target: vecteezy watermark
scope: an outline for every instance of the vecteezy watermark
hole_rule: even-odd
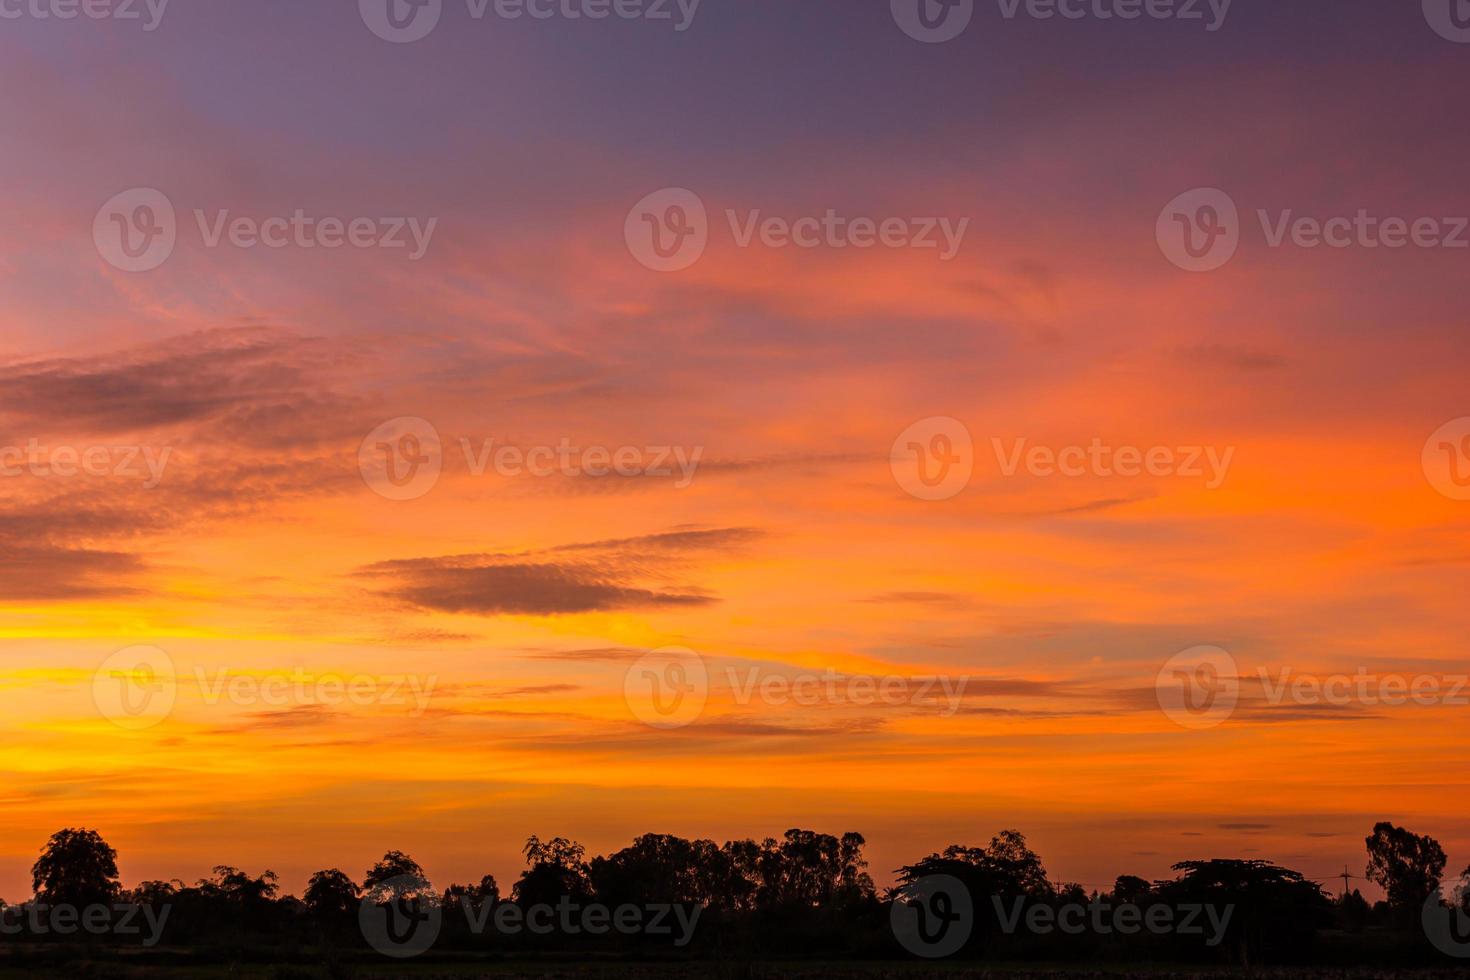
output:
[[[1470,674],[1412,674],[1372,672],[1361,665],[1352,673],[1319,674],[1302,672],[1288,666],[1255,668],[1254,675],[1266,704],[1275,707],[1283,704],[1347,706],[1470,705]],[[1239,703],[1242,674],[1234,658],[1220,647],[1202,646],[1186,650],[1167,661],[1155,679],[1159,705],[1172,720],[1188,729],[1212,728],[1231,718]]]
[[[669,938],[677,949],[690,944],[704,907],[695,904],[661,903],[608,905],[596,902],[581,903],[564,894],[555,904],[537,903],[523,906],[509,901],[456,903],[458,910],[464,914],[469,933],[477,937],[490,933],[506,936],[522,935],[601,936],[611,933]],[[426,952],[435,944],[444,924],[445,906],[432,892],[421,890],[395,892],[382,895],[370,893],[360,902],[359,923],[364,939],[379,953],[397,959],[413,958]]]
[[[1025,437],[1006,440],[994,436],[990,441],[1000,475],[1010,478],[1023,471],[1036,478],[1065,477],[1123,478],[1156,477],[1200,480],[1207,489],[1216,490],[1226,481],[1236,448],[1195,445],[1116,446],[1096,436],[1089,443],[1064,446],[1031,445]],[[967,487],[975,469],[976,455],[969,430],[958,420],[948,417],[934,417],[918,421],[899,434],[890,451],[890,468],[896,482],[908,494],[922,500],[935,501],[951,499]]]
[[[1185,902],[1176,906],[1159,902],[1144,907],[1131,903],[1115,903],[1096,898],[1087,903],[1069,902],[1058,904],[1029,901],[1023,897],[990,896],[1001,932],[1011,935],[1023,930],[1036,935],[1051,935],[1059,932],[1066,935],[1130,935],[1144,932],[1161,935],[1202,936],[1206,947],[1217,947],[1225,938],[1235,906]]]
[[[674,32],[683,33],[691,27],[702,0],[465,0],[466,11],[470,20],[481,21],[491,15],[503,20],[568,21],[619,19],[672,25]],[[364,23],[378,38],[395,43],[410,43],[423,39],[436,29],[444,13],[446,0],[359,0],[359,12]]]
[[[479,478],[491,471],[504,478],[537,477],[643,478],[672,480],[675,490],[690,486],[704,454],[704,446],[581,446],[564,436],[557,444],[525,447],[507,443],[497,444],[494,438],[479,439],[478,444],[463,436],[457,440],[468,473]],[[359,470],[366,484],[382,497],[400,501],[420,498],[432,490],[442,473],[445,449],[437,429],[424,418],[402,416],[379,425],[360,444],[358,454]]]
[[[670,730],[687,726],[697,719],[703,711],[709,695],[709,672],[705,661],[697,652],[684,647],[670,646],[648,651],[629,666],[624,675],[624,699],[631,713],[640,721],[652,728]]]
[[[143,32],[152,32],[160,26],[170,0],[0,0],[0,20],[73,20],[81,17],[91,20],[141,21]]]
[[[287,248],[335,250],[346,247],[356,249],[408,250],[409,261],[421,260],[429,249],[439,218],[357,216],[352,218],[313,215],[298,207],[288,215],[256,216],[233,216],[227,208],[208,212],[198,208],[192,212],[203,248],[230,247],[245,250],[260,248],[275,250]],[[127,272],[146,272],[160,267],[173,253],[180,233],[174,205],[164,193],[152,188],[133,188],[114,196],[100,208],[94,219],[93,236],[99,254],[112,266]]]
[[[1211,728],[1221,724],[1232,715],[1239,700],[1240,682],[1236,661],[1228,652],[1217,646],[1202,645],[1190,648],[1174,655],[1162,666],[1155,679],[1156,696],[1160,707],[1169,718],[1182,727],[1193,729]]]
[[[1394,674],[1373,674],[1365,667],[1359,667],[1352,675],[1340,673],[1325,676],[1296,672],[1291,666],[1274,669],[1258,668],[1257,673],[1268,704],[1278,705],[1284,702],[1307,705],[1324,704],[1342,706],[1357,704],[1368,706],[1400,706],[1412,703],[1423,706],[1442,705],[1470,706],[1470,675]]]
[[[497,475],[514,478],[526,475],[542,478],[556,476],[605,478],[614,475],[627,478],[641,477],[674,479],[673,487],[684,490],[691,484],[704,453],[704,447],[660,446],[581,447],[564,436],[556,446],[544,445],[525,448],[507,443],[496,447],[493,439],[482,440],[476,448],[465,437],[459,440],[470,474],[481,477],[491,465]]]
[[[1063,476],[1073,478],[1088,476],[1133,478],[1143,476],[1203,479],[1206,489],[1217,489],[1224,483],[1235,453],[1235,447],[1193,446],[1113,446],[1096,437],[1086,446],[1075,445],[1058,448],[1040,445],[1028,446],[1025,438],[1012,440],[1008,448],[1000,438],[992,438],[992,445],[1002,474],[1007,477],[1015,476],[1023,467],[1028,474],[1038,477]]]
[[[724,679],[734,703],[745,707],[755,701],[770,706],[908,706],[939,709],[943,717],[951,717],[959,711],[970,677],[849,674],[830,669],[821,672],[777,670],[764,664],[743,668],[725,667]],[[710,669],[700,654],[683,647],[667,647],[645,653],[627,668],[624,678],[624,699],[634,716],[649,726],[664,730],[688,726],[702,714],[711,690]]]
[[[884,217],[848,216],[828,207],[823,214],[792,217],[766,215],[761,209],[728,210],[724,212],[734,246],[744,249],[758,245],[770,249],[902,249],[937,250],[939,261],[949,261],[957,257],[970,223],[970,218],[926,217]],[[691,267],[702,257],[710,239],[711,226],[705,204],[697,194],[685,188],[666,188],[645,196],[628,212],[624,227],[625,244],[637,262],[658,272],[677,272]]]
[[[953,498],[966,488],[973,474],[975,459],[973,440],[964,424],[950,417],[931,417],[912,424],[897,437],[890,450],[890,470],[899,487],[915,498],[928,501],[940,501]]]
[[[379,425],[365,437],[358,450],[359,472],[368,487],[382,497],[397,501],[417,499],[430,492],[438,482],[443,468],[443,445],[437,429],[428,421],[418,417],[405,416],[389,420]]]
[[[1352,215],[1340,215],[1323,218],[1299,215],[1290,209],[1273,212],[1261,208],[1255,211],[1265,245],[1270,248],[1335,249],[1470,248],[1470,216],[1421,216],[1412,218],[1376,215],[1361,207]],[[1175,265],[1190,272],[1208,272],[1220,268],[1233,258],[1242,242],[1243,226],[1235,201],[1226,193],[1216,188],[1201,188],[1182,193],[1163,208],[1156,222],[1156,240],[1163,254]]]
[[[298,667],[288,672],[234,673],[219,667],[211,674],[203,666],[195,666],[193,673],[205,705],[214,706],[224,702],[237,706],[258,705],[281,707],[308,705],[366,707],[384,705],[411,705],[410,717],[421,717],[427,709],[438,681],[437,675],[401,675],[381,676],[367,675],[315,674]]]
[[[1422,7],[1425,18],[1432,29],[1443,38],[1456,43],[1470,43],[1470,4],[1463,0],[1422,0]]]
[[[443,912],[440,897],[431,890],[427,881],[412,875],[401,875],[375,885],[364,894],[359,905],[358,919],[360,932],[372,948],[383,955],[399,959],[413,958],[429,950],[437,940],[443,925]]]
[[[1223,27],[1233,0],[996,0],[997,11],[1005,21],[1013,21],[1020,17],[1043,21],[1057,19],[1072,21],[1089,20],[1174,20],[1187,23],[1200,22],[1207,32],[1216,32]],[[891,10],[895,22],[911,38],[924,43],[943,43],[959,36],[971,25],[977,0],[891,0]]]
[[[120,650],[107,657],[93,674],[92,693],[94,703],[101,714],[120,728],[137,731],[153,727],[163,721],[171,712],[176,701],[178,684],[173,660],[166,652],[154,646],[138,645]]]
[[[1458,501],[1470,500],[1470,417],[1462,417],[1446,423],[1433,433],[1424,445],[1421,460],[1424,473],[1431,486],[1443,496]]]
[[[56,477],[69,478],[80,476],[141,479],[144,489],[154,489],[160,484],[173,447],[91,445],[87,446],[44,446],[33,436],[23,446],[0,446],[0,477],[13,478],[28,475],[40,478]]]
[[[761,703],[774,706],[794,705],[804,707],[847,705],[866,707],[875,705],[943,708],[942,717],[952,717],[961,706],[970,677],[931,676],[915,677],[895,675],[880,676],[842,673],[831,669],[821,673],[802,672],[794,675],[776,672],[761,666],[753,666],[741,671],[732,667],[726,668],[726,678],[735,702],[743,706],[757,699]]]
[[[141,936],[141,945],[148,948],[156,946],[161,940],[172,906],[167,904],[157,907],[132,903],[92,904],[81,906],[64,903],[30,902],[15,906],[0,906],[0,938],[20,936],[35,937],[70,936],[80,933],[100,937],[113,937],[126,941]]]
[[[1038,935],[1130,935],[1146,932],[1158,935],[1200,936],[1207,947],[1216,947],[1226,938],[1235,905],[1149,903],[1146,907],[1131,903],[1117,903],[1094,897],[1089,903],[1033,900],[1023,896],[991,895],[986,903],[995,916],[994,929],[1009,936],[1022,932]],[[980,924],[975,899],[963,882],[951,875],[924,876],[899,888],[890,909],[890,927],[902,946],[915,955],[927,958],[949,957],[962,949]]]
[[[969,890],[960,880],[952,876],[940,874],[922,877],[903,886],[890,906],[890,928],[897,941],[913,955],[933,959],[951,956],[962,949],[975,929],[975,909]]]
[[[1426,936],[1439,951],[1454,958],[1470,958],[1470,915],[1460,906],[1449,907],[1442,904],[1441,896],[1436,889],[1427,899],[1421,911],[1421,921]]]

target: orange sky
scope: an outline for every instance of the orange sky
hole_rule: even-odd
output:
[[[1080,89],[1031,73],[988,91],[971,114],[917,110],[912,119],[872,90],[873,131],[817,112],[822,96],[782,76],[811,119],[773,107],[769,132],[724,125],[743,35],[693,33],[678,58],[711,63],[702,106],[578,68],[611,91],[562,90],[560,41],[471,58],[449,37],[383,65],[386,78],[334,78],[325,93],[291,81],[382,54],[377,40],[308,23],[257,102],[191,82],[210,77],[226,89],[259,26],[242,27],[209,77],[182,27],[141,63],[114,38],[36,33],[2,43],[0,86],[42,81],[0,137],[17,219],[0,229],[0,447],[135,447],[169,457],[157,485],[130,474],[0,476],[0,897],[21,898],[36,850],[53,830],[92,826],[118,848],[126,882],[203,876],[215,863],[274,870],[297,892],[314,869],[339,866],[356,876],[388,847],[409,851],[439,885],[517,870],[527,835],[581,839],[595,853],[653,831],[714,838],[779,836],[788,826],[867,835],[874,877],[950,843],[982,843],[1003,826],[1025,831],[1056,879],[1106,885],[1119,873],[1164,877],[1175,860],[1217,856],[1272,858],[1311,875],[1362,872],[1363,838],[1381,818],[1439,837],[1456,871],[1469,859],[1463,705],[1270,704],[1259,671],[1452,678],[1470,671],[1462,651],[1470,503],[1437,493],[1420,459],[1444,422],[1469,416],[1462,294],[1466,255],[1453,250],[1271,249],[1255,209],[1410,216],[1470,212],[1456,163],[1464,157],[1436,108],[1365,85],[1345,68],[1304,86],[1259,67],[1271,51],[1248,20],[1229,59],[1239,72],[1204,116],[1191,112],[1207,80],[1168,86],[1145,67],[1073,67]],[[433,246],[421,261],[384,250],[208,249],[192,210],[438,217]],[[970,220],[962,251],[943,262],[933,251],[738,247],[723,213],[951,216]],[[1230,464],[1214,486],[1194,475],[1007,475],[992,439],[1004,446],[1210,447]],[[465,441],[522,447],[676,448],[698,463],[687,477],[475,474]],[[1244,215],[1242,243],[1223,270],[1193,275],[1166,261],[1153,235],[1160,207],[1189,187],[1227,187]],[[127,187],[163,187],[179,213],[180,244],[160,269],[132,274],[112,267],[91,236],[95,210]],[[658,187],[696,187],[711,215],[710,245],[692,268],[658,273],[629,253],[623,231],[629,207]],[[1155,675],[1178,652],[1205,643],[1236,659],[1241,702],[1231,718],[1207,730],[1182,728],[1159,709]],[[624,694],[627,671],[646,651],[671,645],[696,651],[712,680],[693,723],[672,730],[645,725]],[[955,703],[811,704],[738,697],[748,679],[825,673],[965,684]],[[426,419],[442,442],[442,476],[423,496],[387,500],[361,471],[361,444],[385,421]],[[892,456],[898,435],[922,419],[959,420],[974,474],[956,496],[926,501],[904,492]],[[143,645],[167,655],[171,711],[148,728],[121,727],[99,710],[93,684],[116,651]],[[688,140],[600,125],[597,98],[631,118],[628,99],[686,121]],[[100,108],[84,77],[66,69],[88,51],[147,108]],[[215,696],[214,684],[240,677],[239,690],[301,672],[315,694]],[[1443,91],[1438,59],[1394,67],[1405,92]],[[478,91],[479,120],[417,92]],[[375,677],[391,704],[314,683]],[[903,60],[889,70],[912,85],[938,67]],[[383,112],[341,110],[354,84]],[[619,37],[630,65],[651,40]]]

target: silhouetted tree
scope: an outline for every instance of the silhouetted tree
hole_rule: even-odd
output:
[[[339,869],[329,869],[316,872],[309,880],[303,899],[306,910],[319,921],[328,924],[339,924],[356,914],[362,890],[352,879]]]
[[[1117,902],[1137,905],[1143,903],[1152,893],[1152,886],[1150,882],[1143,878],[1131,875],[1123,875],[1116,878],[1112,893],[1113,899]]]
[[[1452,904],[1463,910],[1466,914],[1470,914],[1470,865],[1461,874],[1451,899]]]
[[[973,896],[1018,896],[1049,900],[1056,894],[1039,856],[1028,847],[1024,835],[1015,830],[1005,830],[994,836],[987,847],[981,848],[953,845],[914,864],[897,869],[899,890],[925,876],[947,874],[963,882]]]
[[[210,909],[214,920],[232,931],[249,931],[261,929],[271,921],[274,913],[280,911],[273,903],[279,890],[277,874],[269,870],[255,878],[233,866],[216,866],[210,878],[200,880],[197,885],[199,895]]]
[[[1155,892],[1176,908],[1186,904],[1210,905],[1222,910],[1232,908],[1224,945],[1241,965],[1299,955],[1310,947],[1316,932],[1331,921],[1331,905],[1318,884],[1304,878],[1300,873],[1260,860],[1213,860],[1180,862],[1172,867],[1183,874],[1175,880],[1156,883]]]
[[[167,881],[155,880],[141,882],[132,889],[124,894],[126,900],[138,905],[146,905],[160,908],[173,902],[184,887],[182,880],[175,879]]]
[[[362,891],[379,904],[391,900],[410,900],[428,898],[432,892],[431,885],[422,867],[408,855],[398,850],[390,850],[364,875]]]
[[[554,904],[564,895],[575,901],[585,901],[592,895],[587,866],[584,859],[585,850],[581,844],[559,837],[544,842],[534,834],[526,842],[523,851],[528,866],[513,889],[513,898],[519,905]]]
[[[1342,897],[1338,904],[1338,913],[1344,930],[1355,933],[1360,932],[1367,926],[1372,916],[1372,908],[1356,888]]]
[[[771,890],[770,897],[775,905],[795,905],[810,908],[822,907],[842,901],[855,902],[873,896],[873,884],[866,870],[867,864],[861,853],[866,841],[860,834],[849,833],[840,838],[807,830],[793,829],[787,831],[768,863],[770,870],[765,883]]]
[[[66,904],[81,907],[96,904],[107,904],[116,900],[121,890],[116,862],[116,852],[97,831],[81,828],[69,828],[58,831],[50,837],[32,868],[32,882],[36,900],[52,905]]]
[[[727,877],[722,866],[726,860],[712,840],[691,841],[672,835],[648,834],[636,838],[630,846],[605,857],[596,857],[589,864],[589,880],[600,901],[612,905],[628,902],[642,904],[665,903],[714,904],[717,889]]]
[[[500,893],[498,885],[493,875],[486,874],[477,885],[464,885],[454,884],[445,889],[443,899],[446,906],[462,906],[466,903],[478,908],[488,901],[492,906],[500,901]]]
[[[1368,853],[1367,878],[1384,888],[1390,905],[1398,912],[1402,922],[1417,922],[1420,910],[1429,897],[1438,891],[1447,858],[1440,844],[1431,837],[1416,834],[1385,821],[1376,824],[1372,835],[1365,840]]]

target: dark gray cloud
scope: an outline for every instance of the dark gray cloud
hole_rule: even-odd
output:
[[[387,582],[380,592],[400,601],[424,609],[482,615],[560,615],[601,611],[703,606],[718,601],[717,597],[695,587],[648,580],[666,577],[668,569],[696,554],[727,551],[757,539],[761,534],[752,528],[678,528],[663,532],[633,537],[560,545],[532,553],[463,555],[386,561],[367,566],[358,574]]]

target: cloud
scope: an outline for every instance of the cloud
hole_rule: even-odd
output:
[[[142,572],[146,566],[140,557],[122,552],[58,547],[45,544],[21,544],[0,536],[6,554],[0,565],[0,600],[61,600],[133,595],[141,591],[129,584],[128,578]]]
[[[644,581],[660,569],[692,553],[729,549],[756,539],[760,532],[747,528],[710,529],[685,527],[643,536],[562,545],[519,555],[486,554],[395,560],[376,563],[360,570],[359,575],[389,580],[382,593],[419,608],[480,615],[560,615],[617,610],[704,606],[719,600],[698,588],[659,586]],[[572,560],[560,560],[561,555],[576,555]]]
[[[19,430],[35,432],[78,431],[105,436],[170,429],[197,430],[207,425],[214,435],[240,444],[271,445],[319,442],[323,434],[325,410],[338,401],[321,388],[321,375],[334,358],[323,342],[267,328],[247,327],[198,332],[105,355],[15,362],[0,367],[0,419]]]
[[[1177,353],[1181,359],[1192,364],[1205,367],[1222,367],[1241,372],[1255,372],[1279,368],[1286,364],[1286,359],[1280,355],[1272,352],[1217,343],[1192,346],[1182,349]]]

